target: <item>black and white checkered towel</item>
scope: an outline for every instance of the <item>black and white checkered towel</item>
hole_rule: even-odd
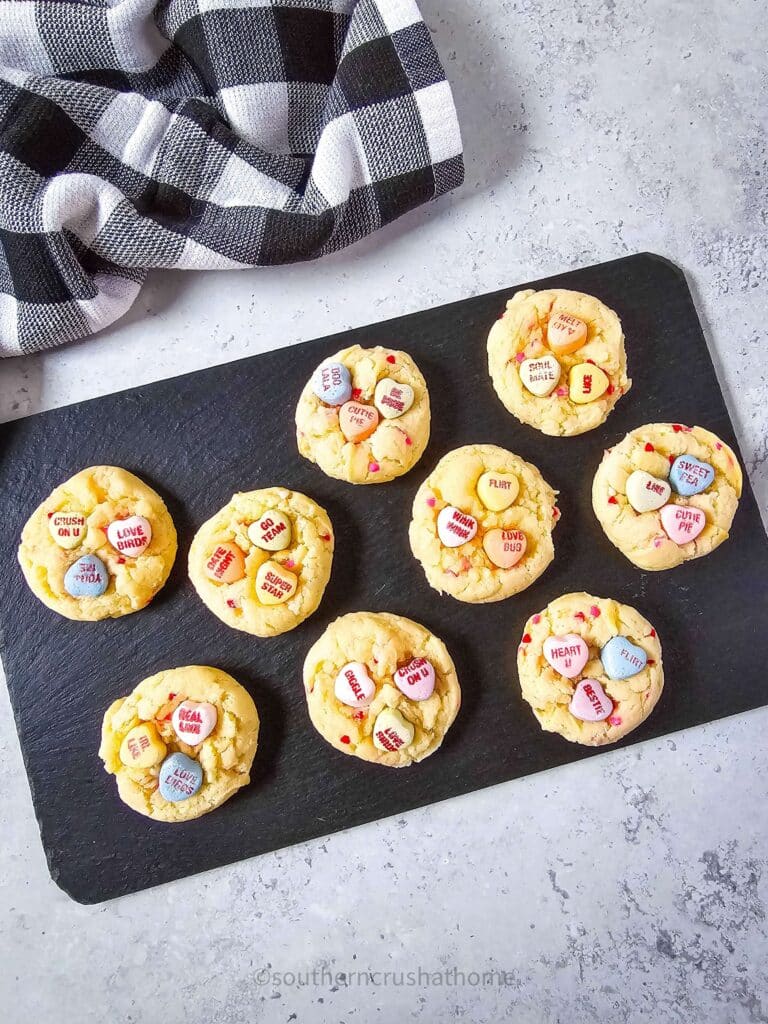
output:
[[[449,86],[415,0],[0,0],[0,356],[31,352],[89,334],[112,322],[131,305],[149,268],[238,268],[310,259],[344,247],[419,204],[459,185],[463,176],[460,136]]]

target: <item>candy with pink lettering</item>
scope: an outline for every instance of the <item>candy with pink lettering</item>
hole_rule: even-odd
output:
[[[395,752],[411,744],[415,734],[414,726],[396,709],[384,708],[376,718],[373,728],[373,741],[376,748],[384,752]]]
[[[513,568],[524,556],[527,546],[527,537],[523,531],[514,529],[495,529],[488,530],[483,537],[483,547],[490,561],[496,566],[503,569]]]
[[[440,541],[445,546],[451,548],[458,547],[474,538],[478,529],[478,524],[475,518],[450,505],[443,508],[437,516],[437,530]]]
[[[168,756],[161,766],[159,776],[159,792],[166,801],[177,802],[185,800],[195,795],[201,787],[203,779],[203,769],[199,762],[180,752]]]
[[[646,666],[648,658],[643,648],[631,642],[626,636],[616,635],[605,644],[601,651],[600,657],[605,673],[613,680],[622,680],[635,675],[642,671]]]
[[[314,372],[311,383],[312,390],[321,401],[332,406],[341,406],[350,399],[352,391],[352,385],[350,371],[341,363],[329,360],[322,363]]]
[[[478,496],[483,505],[490,510],[496,512],[504,510],[513,504],[519,493],[519,480],[513,473],[487,471],[478,478],[476,489]]]
[[[185,700],[176,707],[172,715],[172,724],[175,731],[180,740],[192,746],[200,744],[211,734],[217,723],[218,715],[216,707],[210,703]]]
[[[49,531],[56,544],[65,549],[72,549],[81,543],[87,531],[85,516],[80,513],[65,511],[59,511],[50,515],[48,521]]]
[[[216,546],[205,565],[205,571],[208,577],[217,582],[228,584],[236,582],[245,576],[245,557],[241,549],[233,543],[223,543]]]
[[[119,519],[111,522],[107,528],[107,537],[110,543],[120,554],[132,557],[137,557],[143,553],[150,544],[152,536],[152,530],[150,522],[143,516],[135,515],[124,519]]]
[[[546,397],[556,388],[561,376],[561,367],[554,355],[548,354],[538,358],[525,360],[520,364],[519,371],[521,380],[525,388],[537,397]]]
[[[602,721],[609,717],[613,710],[613,702],[605,693],[600,683],[593,679],[582,679],[577,685],[568,708],[574,717],[587,722],[597,722]]]
[[[352,662],[345,665],[338,674],[335,681],[334,692],[337,699],[346,705],[353,707],[367,707],[371,702],[375,693],[376,687],[370,676],[366,665],[360,662]]]
[[[428,699],[434,691],[436,678],[434,667],[428,659],[422,657],[418,657],[413,659],[407,664],[397,669],[393,676],[397,687],[407,696],[414,701],[422,701]]]
[[[251,523],[248,528],[248,536],[252,543],[263,550],[274,551],[284,550],[290,545],[292,534],[292,525],[290,519],[282,512],[272,509],[264,513],[257,522]]]
[[[387,419],[397,418],[405,414],[411,407],[414,401],[414,391],[408,384],[403,384],[390,378],[382,378],[376,385],[374,396],[374,403],[380,414]]]
[[[109,580],[106,568],[100,558],[93,554],[80,556],[69,568],[64,577],[64,587],[69,595],[77,598],[86,597],[99,597],[106,591]]]
[[[374,432],[379,422],[379,414],[376,408],[354,401],[349,401],[343,405],[339,412],[339,426],[346,440],[354,443],[358,443],[366,439]]]
[[[159,734],[153,721],[141,722],[127,733],[122,742],[119,752],[120,761],[128,767],[143,768],[152,767],[162,761],[165,756],[167,748]]]
[[[543,653],[545,658],[555,671],[567,678],[575,678],[583,669],[589,659],[589,651],[586,642],[578,634],[571,633],[563,635],[547,637],[543,646]]]
[[[278,605],[286,602],[295,594],[298,586],[298,577],[292,572],[286,569],[279,563],[269,559],[261,565],[257,571],[255,584],[256,594],[260,602],[265,605]]]
[[[671,494],[670,484],[665,480],[660,479],[644,471],[636,470],[628,477],[625,488],[627,499],[634,510],[640,513],[656,510],[666,504]]]
[[[675,491],[681,496],[688,497],[701,493],[709,487],[714,480],[715,474],[714,468],[710,464],[689,455],[680,455],[674,461],[671,466],[669,477],[670,482]]]
[[[660,515],[662,526],[670,540],[679,545],[683,545],[696,539],[706,525],[706,516],[702,510],[694,507],[671,504],[662,508]]]

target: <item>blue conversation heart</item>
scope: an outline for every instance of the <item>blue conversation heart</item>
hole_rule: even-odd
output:
[[[199,762],[182,753],[177,752],[167,757],[161,765],[159,776],[159,788],[161,796],[168,801],[177,802],[187,799],[195,794],[200,788],[203,778],[203,770]]]
[[[714,480],[715,472],[710,464],[688,455],[680,455],[674,461],[670,470],[669,481],[673,489],[681,496],[690,496],[698,494],[707,489]]]
[[[85,597],[99,597],[106,591],[109,580],[108,574],[103,562],[98,556],[91,554],[80,556],[70,567],[64,577],[64,587],[68,594],[76,598]]]
[[[320,400],[329,405],[336,406],[342,405],[350,399],[352,391],[351,375],[347,367],[341,363],[329,360],[321,363],[312,376],[311,386],[314,393]]]
[[[619,680],[631,677],[642,671],[647,663],[647,654],[642,648],[632,643],[625,637],[620,634],[611,638],[602,649],[600,657],[605,673],[613,680]]]

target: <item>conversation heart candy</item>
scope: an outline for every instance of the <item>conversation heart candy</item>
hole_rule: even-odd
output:
[[[450,548],[457,547],[473,539],[477,533],[478,525],[476,518],[462,512],[454,506],[447,506],[440,511],[437,520],[437,528],[439,539],[443,545]]]
[[[589,656],[588,646],[581,636],[573,633],[548,637],[543,644],[543,653],[545,658],[555,671],[568,678],[574,678],[582,671],[588,660]]]
[[[527,390],[538,397],[546,397],[554,390],[560,380],[561,368],[556,358],[551,353],[538,358],[525,360],[520,364],[519,372],[522,383]]]
[[[680,455],[674,461],[671,466],[669,477],[670,484],[679,495],[687,497],[701,493],[711,485],[715,476],[714,468],[710,464],[688,455]]]
[[[343,364],[329,360],[321,363],[312,376],[311,387],[316,396],[324,403],[334,406],[341,406],[350,399],[352,391],[352,385],[350,371]]]
[[[587,404],[600,398],[607,389],[610,383],[609,379],[602,369],[590,363],[584,363],[573,366],[570,371],[569,380],[569,397],[575,404]]]
[[[513,504],[519,493],[519,482],[517,476],[511,473],[489,471],[482,474],[477,481],[476,489],[478,496],[485,507],[492,511],[501,511]]]
[[[185,700],[176,707],[172,716],[172,725],[179,739],[192,746],[202,743],[210,734],[216,726],[218,715],[216,707],[210,703]]]
[[[409,385],[400,383],[390,378],[385,378],[378,381],[374,395],[374,403],[380,414],[387,419],[398,418],[410,409],[414,400],[414,391]]]
[[[409,745],[413,740],[415,732],[414,727],[397,709],[385,708],[378,714],[373,727],[373,742],[377,749],[387,752],[393,752]]]
[[[499,568],[506,569],[513,567],[522,559],[527,547],[527,537],[522,531],[514,529],[491,529],[484,534],[483,541],[483,547],[490,561]]]
[[[375,693],[376,687],[370,676],[366,665],[360,662],[353,662],[345,665],[337,675],[334,686],[335,697],[341,702],[351,707],[365,707],[369,705]]]
[[[165,756],[167,750],[166,745],[160,736],[154,722],[143,722],[129,730],[121,744],[119,752],[119,757],[122,763],[128,767],[149,768],[159,763]]]
[[[668,482],[653,476],[645,471],[637,470],[630,474],[627,480],[625,489],[627,498],[632,508],[641,513],[655,510],[666,504],[671,494],[671,489]]]
[[[407,664],[397,669],[393,676],[397,687],[412,700],[419,701],[428,699],[434,691],[436,678],[434,667],[430,661],[422,657],[418,657],[413,659]]]
[[[274,605],[281,604],[287,601],[295,594],[298,584],[298,577],[275,561],[268,560],[259,567],[256,577],[256,593],[260,602],[265,605]]]
[[[245,557],[241,549],[233,543],[223,543],[216,546],[205,565],[205,571],[209,578],[219,583],[231,584],[245,577]]]
[[[550,347],[556,354],[568,354],[577,350],[585,343],[587,336],[587,324],[580,319],[566,312],[559,312],[550,318],[547,328],[547,340]]]
[[[682,545],[692,541],[701,533],[706,524],[705,512],[697,508],[671,504],[662,508],[660,515],[662,526],[670,539],[678,545]]]
[[[569,709],[572,715],[581,720],[589,722],[596,722],[605,720],[613,711],[613,702],[605,693],[600,683],[593,679],[582,679],[577,685],[569,705]]]
[[[160,795],[167,801],[177,802],[190,798],[200,789],[203,779],[203,769],[199,762],[178,751],[167,757],[161,766],[158,779]]]
[[[642,671],[647,663],[647,654],[641,647],[632,643],[626,636],[616,635],[609,640],[603,647],[600,654],[600,658],[606,674],[613,680],[619,680],[631,677]]]
[[[377,427],[379,420],[379,414],[374,407],[351,401],[344,404],[339,412],[339,425],[342,432],[347,441],[358,443],[369,437]]]
[[[120,553],[132,557],[137,557],[143,553],[150,544],[152,536],[152,528],[148,520],[144,516],[135,515],[124,519],[112,521],[107,528],[107,537],[112,547]]]
[[[249,525],[247,533],[249,538],[253,544],[262,549],[270,551],[277,551],[285,549],[290,545],[292,534],[292,527],[290,519],[282,512],[275,510],[268,510],[259,520]]]
[[[99,597],[106,591],[109,580],[108,574],[104,564],[99,557],[93,554],[88,554],[80,557],[69,567],[64,576],[64,587],[69,595],[77,598],[84,597]]]
[[[66,511],[59,511],[50,515],[48,521],[49,531],[56,544],[65,549],[71,549],[79,545],[87,532],[85,516],[79,513]]]

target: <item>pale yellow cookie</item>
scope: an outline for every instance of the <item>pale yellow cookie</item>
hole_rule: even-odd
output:
[[[303,390],[296,411],[297,444],[300,454],[318,465],[328,476],[356,484],[383,483],[405,474],[417,463],[428,443],[430,431],[430,404],[425,380],[408,353],[378,346],[369,350],[355,345],[325,359]],[[330,364],[344,376],[344,381],[331,381],[325,390],[317,381],[322,369]]]
[[[571,742],[594,746],[615,742],[633,730],[651,713],[661,694],[664,683],[660,642],[652,625],[633,608],[611,599],[597,598],[585,593],[570,593],[557,599],[527,621],[518,650],[517,665],[522,694],[544,730],[558,733]],[[611,678],[620,671],[630,673],[624,678]],[[593,717],[607,715],[599,720],[584,720],[583,715]],[[580,667],[579,650],[585,663]]]
[[[491,327],[487,342],[489,370],[495,390],[506,408],[521,421],[549,435],[561,436],[581,434],[602,424],[617,402],[632,387],[627,372],[623,330],[617,314],[595,297],[566,289],[530,290],[516,292],[507,303],[505,314]]]
[[[161,822],[180,822],[196,818],[218,807],[250,781],[249,774],[257,747],[259,719],[252,697],[235,679],[220,669],[204,666],[187,666],[162,671],[140,682],[128,696],[115,701],[104,716],[99,754],[108,773],[116,776],[119,796],[131,809]],[[169,785],[175,799],[165,799],[160,790]],[[199,778],[199,787],[189,795]]]
[[[29,588],[43,604],[67,618],[86,621],[122,616],[144,608],[166,582],[176,556],[177,536],[173,521],[161,497],[139,478],[124,469],[110,466],[95,466],[84,469],[56,488],[32,514],[23,529],[18,558]]]
[[[709,553],[727,539],[742,491],[742,471],[734,452],[715,435],[703,428],[676,424],[648,424],[632,431],[617,445],[605,452],[594,478],[592,490],[593,509],[608,538],[634,565],[647,570],[660,570],[675,567],[683,562]],[[691,457],[711,467],[714,472],[712,482],[698,494],[681,495],[669,484],[674,459]],[[669,533],[664,524],[667,504],[692,509],[691,516],[703,517],[703,529],[692,539],[676,535],[673,521]],[[633,478],[660,492],[659,507],[639,511],[633,506],[627,493],[633,496],[632,474],[648,474]],[[645,505],[634,496],[635,503],[645,509]]]
[[[271,637],[293,629],[315,611],[321,600],[330,576],[334,547],[333,530],[327,512],[309,497],[281,486],[235,494],[229,503],[199,528],[191,544],[188,563],[190,579],[202,600],[213,613],[230,627],[261,637]]]
[[[423,760],[438,748],[459,710],[461,694],[454,664],[443,642],[424,627],[405,617],[387,613],[355,612],[336,619],[311,648],[304,663],[303,677],[310,718],[316,729],[336,750],[389,767],[401,767]],[[420,659],[411,672],[405,670],[415,659]]]
[[[536,467],[503,448],[484,444],[464,446],[445,455],[419,489],[414,499],[409,534],[411,549],[421,563],[431,587],[468,603],[490,602],[505,599],[527,588],[543,573],[554,557],[552,530],[559,517],[555,493]],[[446,509],[456,509],[464,517],[476,523],[476,533],[465,542],[449,547],[440,536]]]

